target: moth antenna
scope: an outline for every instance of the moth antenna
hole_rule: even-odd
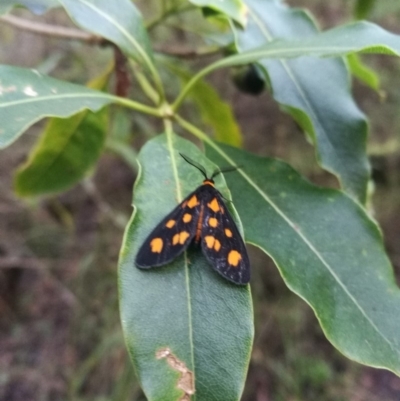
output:
[[[206,171],[204,167],[193,160],[191,159],[187,156],[179,152],[180,156],[189,164],[193,166],[199,170],[203,175],[206,180],[208,179]]]
[[[231,167],[225,167],[221,169],[216,169],[213,173],[211,177],[212,180],[215,176],[216,176],[221,173],[225,173],[234,171],[239,169],[243,167],[241,166],[233,166]]]

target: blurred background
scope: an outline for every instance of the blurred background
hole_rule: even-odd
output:
[[[43,129],[44,123],[38,123],[10,147],[0,152],[0,401],[7,401],[103,401],[145,400],[136,380],[126,351],[119,321],[117,275],[117,263],[124,225],[131,212],[132,186],[136,176],[135,153],[146,139],[160,132],[160,122],[113,107],[109,134],[122,136],[132,146],[125,153],[109,145],[94,172],[76,187],[60,195],[38,199],[17,199],[13,192],[13,173],[24,160]],[[334,349],[325,338],[311,309],[287,289],[271,260],[255,248],[251,248],[256,335],[243,401],[317,400],[334,401],[400,401],[400,379],[390,372],[364,367],[347,359]],[[379,74],[381,85],[378,92],[357,82],[353,82],[353,93],[360,107],[371,119],[369,154],[373,168],[374,188],[372,212],[382,228],[386,246],[398,278],[400,274],[400,61],[394,57],[369,56],[362,59]],[[316,184],[337,187],[336,179],[322,171],[315,162],[314,151],[296,124],[280,110],[266,91],[256,97],[240,92],[226,71],[218,71],[208,79],[233,109],[244,136],[244,147],[261,155],[283,158]],[[11,26],[0,19],[0,63],[36,68],[55,77],[73,82],[84,83],[101,72],[113,56],[112,49],[76,41],[34,34]],[[168,52],[194,47],[201,42],[188,28],[201,19],[189,14],[169,21],[168,27],[153,27],[151,35],[156,48]],[[310,9],[322,30],[354,20],[354,1],[290,0],[289,5]],[[400,2],[393,0],[377,1],[368,19],[400,35]],[[39,17],[19,9],[14,14],[27,19],[48,24],[71,26],[67,16],[58,9]],[[151,20],[158,12],[156,1],[136,1],[146,20]],[[185,64],[195,69],[219,55],[187,60]],[[202,125],[194,106],[189,103],[184,107],[186,117]],[[168,76],[172,97],[180,83]]]

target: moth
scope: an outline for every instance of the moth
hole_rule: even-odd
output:
[[[184,252],[192,242],[200,247],[205,257],[214,269],[226,279],[238,285],[246,285],[250,280],[250,265],[246,247],[237,227],[223,200],[221,193],[215,188],[214,179],[220,172],[236,171],[237,167],[215,170],[212,175],[208,178],[205,168],[188,157],[180,153],[186,162],[198,169],[204,177],[202,184],[190,194],[157,225],[144,241],[137,254],[135,263],[138,268],[147,269],[167,264]]]

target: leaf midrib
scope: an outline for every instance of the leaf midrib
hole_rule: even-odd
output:
[[[133,46],[147,65],[150,70],[152,70],[152,64],[147,54],[133,36],[122,26],[114,19],[105,13],[100,9],[94,5],[90,3],[85,0],[78,0],[83,4],[90,8],[111,24],[115,26],[121,33]]]
[[[328,262],[322,256],[317,249],[297,227],[297,226],[271,199],[241,168],[238,172],[260,195],[293,230],[310,249],[336,281],[363,316],[370,324],[371,326],[389,346],[391,350],[397,354],[399,353],[392,345],[390,341],[379,329],[363,308],[349,291],[345,285],[334,271]],[[234,161],[217,145],[210,140],[208,142],[226,161],[232,165],[235,165]]]
[[[119,99],[119,98],[113,95],[109,95],[102,92],[91,93],[89,92],[73,92],[73,93],[53,95],[37,96],[30,98],[21,99],[0,104],[0,108],[6,108],[11,106],[27,104],[29,103],[46,101],[51,100],[62,100],[68,98],[82,98],[86,97],[93,98],[97,98],[102,99],[100,98],[109,99],[115,101]]]
[[[193,377],[194,377],[194,386],[195,392],[192,397],[193,401],[195,401],[196,397],[196,377],[195,372],[194,349],[193,332],[192,313],[192,309],[191,300],[192,302],[190,287],[190,274],[187,255],[187,251],[184,252],[185,278],[186,291],[188,299],[187,305],[188,311],[188,321],[189,339],[191,360]],[[176,188],[178,200],[180,203],[183,199],[182,191],[181,189],[179,175],[176,160],[176,155],[175,148],[173,144],[173,135],[172,128],[167,130],[166,134],[167,138],[167,144],[171,162],[174,179],[176,184]]]
[[[297,79],[293,71],[289,66],[286,60],[280,59],[279,61],[284,69],[306,105],[311,113],[313,118],[315,122],[320,128],[331,149],[335,154],[337,159],[341,161],[341,155],[337,153],[337,148],[333,145],[329,136],[324,126],[320,120],[311,102],[306,95],[300,83]],[[273,38],[272,34],[268,30],[268,28],[264,26],[262,22],[249,6],[249,13],[267,40],[271,42]],[[314,135],[316,133],[314,126]]]
[[[386,342],[392,350],[394,349],[390,341],[379,329],[367,313],[348,290],[346,286],[313,244],[301,231],[297,229],[294,223],[279,208],[268,196],[268,195],[259,189],[255,182],[253,182],[249,176],[240,169],[239,172],[248,182],[257,191],[285,221],[303,241],[316,256],[340,286],[349,298],[373,328]],[[334,152],[339,160],[341,159],[340,155],[337,153],[337,149],[332,145],[330,138],[318,117],[310,101],[302,89],[300,82],[298,82],[292,70],[285,59],[280,59],[279,61],[303,100],[311,112],[315,122],[318,124],[328,142],[330,147]],[[272,35],[260,20],[251,7],[248,7],[249,13],[267,41],[272,42]]]

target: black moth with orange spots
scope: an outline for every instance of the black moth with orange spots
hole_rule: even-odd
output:
[[[214,186],[213,178],[220,173],[234,170],[238,167],[215,171],[209,179],[204,168],[186,156],[180,154],[186,161],[201,171],[205,178],[202,184],[190,194],[170,213],[159,223],[146,239],[140,248],[136,257],[136,266],[143,269],[164,265],[170,262],[183,252],[191,243],[200,244],[204,255],[213,268],[224,277],[235,284],[243,285],[248,283],[250,279],[250,267],[249,260],[244,242],[224,202],[221,194]]]

